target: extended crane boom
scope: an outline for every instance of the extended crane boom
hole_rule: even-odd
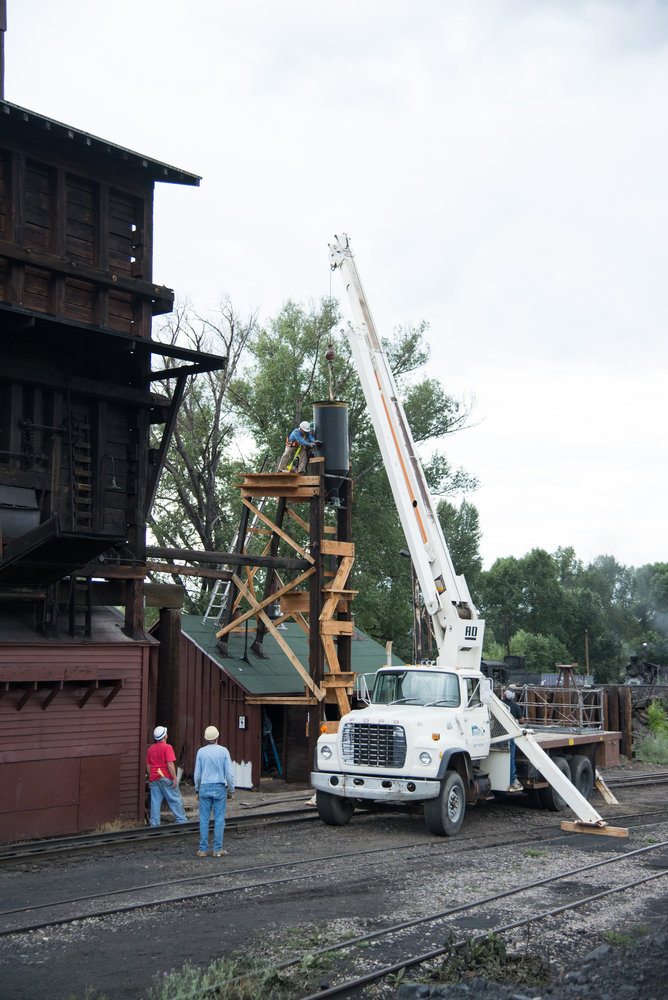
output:
[[[479,670],[485,623],[479,618],[463,576],[456,574],[388,361],[376,330],[347,237],[343,235],[330,244],[330,264],[342,277],[355,322],[344,331],[349,341],[395,501],[427,610],[431,616],[438,654],[438,663],[448,666]]]

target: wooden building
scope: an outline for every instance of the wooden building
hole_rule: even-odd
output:
[[[257,628],[254,621],[244,623],[230,632],[224,656],[216,637],[217,624],[197,616],[182,615],[182,628],[178,706],[173,724],[174,748],[187,776],[193,774],[196,751],[202,745],[204,728],[213,723],[219,728],[222,740],[230,750],[239,787],[256,787],[263,775],[281,776],[289,781],[308,782],[312,764],[310,734],[316,735],[320,715],[317,707],[305,702],[303,681],[286,652],[271,633],[264,636],[261,657],[253,649]],[[351,665],[354,672],[372,674],[387,661],[384,647],[356,629],[351,639]],[[281,638],[299,659],[308,662],[309,638],[296,622],[284,622],[279,627]],[[336,718],[336,703],[329,704],[330,718]],[[392,663],[404,662],[393,656]]]
[[[117,812],[142,815],[144,788],[143,754],[149,735],[147,699],[151,640],[144,632],[144,601],[180,607],[180,589],[145,586],[147,517],[186,380],[190,374],[224,367],[224,359],[159,343],[151,338],[152,317],[172,310],[173,292],[152,279],[153,199],[155,182],[197,185],[200,178],[0,99],[0,762],[3,766],[1,838],[72,832],[93,827]],[[151,451],[149,430],[154,423],[162,425],[162,445]],[[108,604],[125,608],[123,618],[112,622],[101,609]],[[109,798],[98,793],[100,787],[111,788]]]

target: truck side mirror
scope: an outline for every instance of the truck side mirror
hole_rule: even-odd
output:
[[[490,678],[483,676],[480,681],[480,700],[483,705],[489,705],[491,701],[492,691],[492,682]]]
[[[354,693],[356,699],[370,705],[371,699],[367,682],[366,675],[359,673],[355,679]]]

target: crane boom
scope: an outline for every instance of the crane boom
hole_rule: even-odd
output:
[[[430,614],[438,652],[438,663],[448,666],[479,670],[485,626],[474,607],[464,576],[456,574],[389,363],[371,315],[347,236],[335,237],[330,246],[330,266],[341,274],[354,321],[345,331],[353,356],[426,608]]]

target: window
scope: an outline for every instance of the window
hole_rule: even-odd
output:
[[[473,678],[466,678],[466,684],[467,708],[478,707],[481,703],[480,696],[480,684],[479,679]]]
[[[458,675],[451,673],[423,670],[396,671],[379,672],[373,692],[372,703],[390,705],[396,704],[429,705],[456,707],[460,702]]]

